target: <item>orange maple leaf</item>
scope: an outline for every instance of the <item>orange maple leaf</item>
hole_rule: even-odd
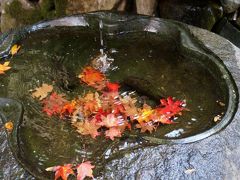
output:
[[[93,171],[92,169],[96,166],[91,165],[91,162],[89,161],[88,161],[81,163],[79,166],[78,164],[77,171],[77,180],[82,180],[86,177],[94,178],[93,175]]]
[[[5,72],[6,71],[12,68],[9,66],[10,62],[8,61],[7,60],[4,64],[0,64],[0,74],[4,74]]]
[[[151,132],[157,128],[153,123],[154,122],[149,122],[147,123],[140,123],[136,125],[136,128],[140,128],[142,133],[147,132],[145,131],[150,131],[148,132],[153,133]]]
[[[104,74],[90,66],[88,66],[84,68],[82,73],[78,76],[81,80],[82,81],[88,85],[95,88],[99,90],[103,89],[105,86],[106,78]]]
[[[10,121],[6,123],[5,122],[4,126],[9,133],[12,132],[12,131],[14,127],[13,123]]]
[[[65,104],[61,110],[61,114],[60,112],[61,116],[64,114],[66,114],[71,115],[74,111],[76,108],[76,104],[78,103],[74,100],[73,100],[69,103]]]
[[[60,178],[63,180],[67,180],[69,175],[71,174],[74,175],[74,171],[72,169],[72,164],[67,164],[63,166],[56,166],[47,168],[46,171],[51,171],[55,172],[55,180],[58,180]]]

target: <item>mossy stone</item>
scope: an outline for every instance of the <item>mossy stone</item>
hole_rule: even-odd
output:
[[[206,29],[211,30],[215,23],[221,19],[223,15],[223,9],[219,2],[212,0],[166,0],[161,0],[159,4],[159,13],[161,18],[173,19],[176,20],[192,25]]]
[[[37,3],[33,8],[29,9],[25,9],[22,5],[22,3],[18,0],[13,0],[12,3],[6,6],[6,14],[10,16],[11,18],[16,19],[17,24],[16,26],[26,25],[35,23],[39,21],[44,20],[55,18],[60,16],[64,16],[66,14],[65,12],[67,4],[67,0],[44,0],[38,5]]]

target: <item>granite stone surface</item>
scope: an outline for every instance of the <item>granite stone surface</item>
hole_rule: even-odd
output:
[[[240,173],[239,171],[240,167],[240,113],[239,108],[234,119],[224,130],[203,140],[189,144],[167,145],[160,145],[152,147],[148,147],[143,149],[136,149],[130,153],[125,154],[124,157],[110,161],[105,168],[105,173],[97,179],[143,179],[141,180],[167,179],[240,179]],[[219,57],[228,68],[236,82],[239,90],[240,86],[240,73],[239,69],[240,65],[240,49],[235,46],[227,40],[215,34],[208,31],[191,26],[186,26],[194,37],[201,41],[205,46]],[[9,147],[3,125],[0,121],[0,179],[34,179],[25,170],[20,167],[12,155]]]

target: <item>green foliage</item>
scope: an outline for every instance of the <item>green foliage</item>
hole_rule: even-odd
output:
[[[22,7],[21,3],[17,0],[14,0],[6,9],[6,11],[10,16],[15,18],[16,19],[18,23],[23,24],[31,24],[35,22],[39,21],[43,18],[42,17],[40,13],[39,9],[30,10],[26,10]]]
[[[17,0],[13,0],[13,1],[8,7],[7,5],[6,11],[9,15],[17,20],[18,24],[24,24],[22,25],[32,24],[37,22],[41,20],[45,20],[50,19],[61,16],[64,16],[67,3],[67,0],[43,0],[40,5],[41,6],[35,6],[34,9],[31,9],[27,10],[23,8],[21,3]]]

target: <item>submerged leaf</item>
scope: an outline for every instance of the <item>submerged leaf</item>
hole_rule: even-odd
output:
[[[56,92],[53,92],[50,96],[42,101],[43,105],[43,112],[44,112],[49,116],[56,115],[61,113],[62,109],[67,102],[67,100],[62,97],[65,95],[61,94],[57,94]]]
[[[32,93],[32,97],[35,98],[39,98],[39,100],[42,100],[48,96],[48,94],[52,92],[53,88],[53,87],[54,86],[50,85],[44,83],[41,87],[35,89],[35,92]]]

